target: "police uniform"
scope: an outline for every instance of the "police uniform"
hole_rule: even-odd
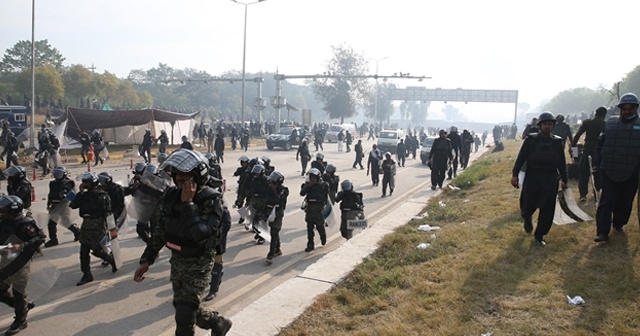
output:
[[[396,162],[390,158],[390,154],[389,157],[384,160],[382,164],[383,176],[382,197],[386,196],[387,185],[389,188],[389,195],[392,196],[395,186]]]
[[[106,221],[107,216],[111,216],[111,205],[109,197],[107,193],[94,187],[86,191],[80,191],[69,205],[73,209],[79,209],[79,214],[83,219],[80,231],[80,266],[83,276],[77,285],[81,285],[93,281],[93,277],[90,268],[90,252],[105,261],[109,262],[112,266],[112,273],[117,271],[113,257],[105,252],[101,244],[101,240],[105,238],[107,230]],[[95,186],[97,186],[97,175],[96,178]],[[84,173],[88,175],[93,173]]]
[[[15,313],[15,319],[6,334],[12,335],[27,327],[27,312],[35,305],[27,300],[27,286],[29,278],[31,258],[39,249],[44,240],[45,236],[32,217],[23,215],[21,203],[14,196],[0,196],[0,210],[4,215],[0,223],[0,243],[5,244],[9,243],[22,244],[19,256],[0,271],[0,301],[13,308]]]
[[[585,134],[585,138],[582,152],[579,164],[579,179],[578,184],[580,199],[587,198],[589,178],[591,174],[591,170],[589,164],[589,156],[594,157],[596,150],[598,138],[604,128],[605,122],[606,109],[602,108],[603,110],[599,116],[597,111],[595,118],[583,121],[573,139],[572,147],[576,145],[582,134]],[[594,174],[595,186],[596,190],[600,190],[601,184],[601,178],[600,174]]]
[[[323,180],[328,183],[329,189],[329,198],[332,204],[336,203],[335,202],[336,194],[338,192],[338,188],[340,180],[339,176],[334,173],[331,173],[327,171],[322,177]]]
[[[619,117],[606,122],[598,143],[597,150],[594,160],[594,165],[598,166],[602,179],[602,191],[596,214],[597,234],[596,242],[608,241],[608,235],[612,225],[617,232],[624,232],[623,228],[627,223],[631,213],[638,186],[638,175],[640,167],[640,119],[637,114],[638,98],[632,94],[626,94],[621,97],[619,107],[626,105],[636,105],[636,112],[629,118]]]
[[[363,202],[362,200],[363,196],[362,193],[358,193],[351,190],[344,190],[339,192],[336,196],[336,202],[340,202],[341,217],[341,221],[340,230],[342,237],[348,240],[352,238],[352,230],[347,230],[347,221],[350,220],[356,219],[358,214],[361,210],[363,206]]]
[[[281,184],[279,184],[274,191],[274,188],[269,188],[268,200],[267,205],[271,212],[274,206],[278,206],[276,213],[275,220],[269,223],[271,239],[269,250],[267,257],[267,263],[270,263],[270,261],[273,257],[282,255],[280,236],[279,235],[283,224],[284,212],[286,208],[287,200],[289,193],[289,189]]]
[[[448,162],[454,160],[452,152],[451,140],[445,137],[439,137],[434,140],[429,155],[429,160],[431,163],[431,178],[432,190],[434,190],[438,187],[442,187],[445,176],[447,170]]]
[[[298,150],[296,154],[296,160],[300,159],[301,163],[302,173],[301,171],[301,176],[305,175],[308,163],[311,157],[307,143],[305,140],[298,148]]]
[[[324,224],[324,217],[322,213],[327,201],[329,189],[329,185],[318,176],[318,182],[312,186],[307,183],[303,183],[301,186],[300,196],[306,196],[307,206],[305,210],[305,220],[307,224],[307,246],[305,250],[307,253],[315,249],[314,237],[314,227],[318,232],[322,245],[326,245],[326,232]]]
[[[451,148],[453,151],[453,157],[451,160],[451,165],[447,174],[447,178],[450,179],[457,176],[458,163],[460,160],[460,154],[462,143],[461,137],[458,133],[456,128],[452,127],[451,132],[446,136],[450,141]]]
[[[160,168],[166,167],[191,171],[197,186],[196,194],[190,202],[182,202],[180,189],[174,186],[167,189],[153,216],[159,218],[158,224],[140,259],[141,266],[136,272],[136,281],[141,281],[147,266],[153,264],[160,250],[165,246],[171,250],[171,273],[170,278],[173,290],[173,304],[175,308],[176,336],[195,335],[194,325],[204,329],[211,329],[213,336],[225,335],[231,327],[231,322],[218,314],[201,306],[200,297],[208,286],[216,249],[220,242],[220,224],[223,211],[219,192],[205,185],[208,169],[205,158],[198,153],[187,149],[173,153]]]
[[[368,174],[370,169],[371,178],[373,186],[377,186],[379,182],[379,178],[380,162],[382,160],[382,156],[378,148],[373,146],[373,150],[369,154],[367,165]]]
[[[525,231],[530,232],[531,228],[531,218],[536,209],[539,209],[538,222],[534,233],[536,241],[544,246],[544,237],[549,231],[552,225],[558,189],[558,173],[562,182],[567,183],[567,178],[565,158],[561,138],[554,135],[546,136],[539,133],[529,135],[525,140],[519,152],[512,171],[512,177],[517,177],[525,161],[527,168],[520,197],[521,215],[525,221]]]
[[[67,206],[67,204],[61,205],[60,204],[66,197],[69,192],[72,192],[75,186],[75,182],[64,175],[64,178],[51,180],[49,184],[49,192],[47,200],[47,207],[50,213],[53,211],[59,211],[62,209],[55,209],[60,206]],[[54,246],[58,244],[57,233],[57,222],[56,222],[50,218],[47,225],[50,241],[45,244],[46,247]],[[80,230],[74,223],[68,229],[73,232],[75,241],[79,240]]]
[[[24,176],[16,178],[9,178],[7,186],[7,191],[8,195],[14,195],[18,197],[22,200],[24,209],[30,209],[31,203],[32,184],[25,178]],[[18,167],[17,165],[13,167]]]

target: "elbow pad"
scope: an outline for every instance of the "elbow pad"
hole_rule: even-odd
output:
[[[202,242],[208,239],[214,235],[214,233],[211,227],[204,222],[201,221],[191,226],[190,231],[190,233],[195,242]]]

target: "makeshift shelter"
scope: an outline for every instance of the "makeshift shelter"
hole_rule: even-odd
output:
[[[150,128],[152,133],[156,138],[160,135],[160,131],[164,129],[169,137],[170,144],[179,144],[183,135],[189,137],[195,117],[199,116],[199,112],[188,114],[164,111],[155,109],[135,110],[99,110],[72,108],[68,108],[65,112],[56,122],[63,131],[64,136],[71,139],[78,140],[81,129],[89,133],[94,130],[100,130],[105,141],[109,143],[139,145],[142,141],[146,128]],[[60,144],[65,147],[64,143]]]

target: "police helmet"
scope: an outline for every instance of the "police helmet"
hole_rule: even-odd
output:
[[[103,185],[106,185],[112,183],[113,179],[112,180],[112,175],[107,172],[102,172],[98,174],[99,183]]]
[[[150,128],[146,128],[145,131],[146,133],[150,133],[151,131],[151,129]]]
[[[92,133],[92,135],[100,135],[100,134],[99,130],[94,130]]]
[[[243,155],[238,159],[241,163],[243,162],[248,163],[250,161],[249,157],[245,156],[247,155]]]
[[[319,179],[321,175],[321,171],[316,168],[313,168],[309,170],[307,174],[310,177],[315,177]]]
[[[351,180],[347,179],[341,182],[341,187],[343,191],[352,191],[353,189],[353,184]]]
[[[218,158],[216,154],[214,153],[209,152],[205,154],[205,158],[207,158],[209,166],[213,166],[218,164]]]
[[[147,165],[147,164],[143,162],[139,162],[134,165],[133,173],[141,175],[144,171]]]
[[[161,164],[167,159],[168,155],[169,154],[163,153],[159,153],[157,156],[157,160],[159,164]]]
[[[58,166],[53,169],[52,176],[53,174],[54,179],[59,180],[60,180],[66,177],[67,176],[67,172],[66,168],[62,167],[63,166]]]
[[[199,186],[203,186],[207,183],[209,176],[208,172],[209,168],[207,162],[208,160],[200,153],[192,150],[182,149],[171,154],[159,168],[162,170],[168,170],[172,173],[175,183],[175,173],[179,172],[186,173],[191,173],[195,182]]]
[[[640,105],[639,99],[638,99],[637,95],[636,95],[632,93],[627,93],[623,95],[622,95],[617,106],[621,107],[626,104],[632,104],[637,106]]]
[[[556,123],[556,119],[552,113],[548,111],[544,111],[546,112],[542,112],[538,118],[537,126],[538,124],[538,126],[543,122],[547,121],[551,121],[555,124]]]
[[[166,132],[163,128],[160,132],[163,134],[166,133]]]
[[[84,172],[81,176],[81,180],[84,184],[85,183],[95,186],[94,187],[98,185],[99,181],[99,179],[97,175],[95,173],[91,172]]]
[[[301,143],[306,145],[308,141],[307,138],[303,138],[305,139],[302,139]]]
[[[281,184],[283,183],[285,178],[280,172],[275,171],[271,173],[268,178],[268,181],[274,184]]]
[[[252,169],[251,172],[253,174],[263,174],[265,170],[264,166],[261,164],[255,164]]]
[[[264,165],[270,165],[271,160],[270,159],[268,156],[265,155],[261,157],[262,162],[263,160]]]
[[[11,166],[5,170],[5,173],[9,179],[24,179],[26,175],[26,173],[25,169],[21,166]]]
[[[3,194],[0,198],[0,213],[3,215],[16,215],[21,213],[24,207],[23,201],[19,197],[12,195],[7,196]]]
[[[324,154],[322,153],[317,153],[316,155],[316,159],[321,160],[325,159],[324,158]]]
[[[262,165],[263,163],[261,159],[257,157],[252,159],[249,162],[249,166],[253,167],[254,166],[258,164]]]
[[[450,132],[457,132],[458,130],[456,126],[451,126],[450,128]]]
[[[564,120],[565,119],[563,115],[562,114],[558,114],[557,116],[556,114],[556,120],[558,123],[562,123]]]
[[[609,111],[607,111],[607,108],[600,106],[602,107],[598,107],[595,112],[596,115],[600,116],[607,115],[605,114]]]
[[[385,155],[385,157],[390,158],[391,158],[391,153],[390,152],[386,152]]]
[[[445,134],[445,136],[447,132],[445,131],[447,130],[442,129],[440,130],[439,131],[439,135]]]
[[[326,172],[329,173],[335,173],[337,170],[336,166],[333,164],[328,164],[325,169]]]
[[[186,136],[182,136],[181,139],[183,142],[187,142],[188,141],[188,137]]]
[[[155,175],[158,171],[158,167],[150,163],[145,166],[144,171],[147,172],[147,170],[150,174]]]

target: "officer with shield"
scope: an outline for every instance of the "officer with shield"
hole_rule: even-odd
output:
[[[51,247],[59,244],[57,233],[57,223],[61,221],[64,226],[74,234],[74,241],[78,241],[80,236],[80,229],[74,224],[69,223],[70,214],[69,211],[69,201],[66,196],[74,192],[75,182],[69,178],[66,168],[62,167],[55,167],[52,174],[54,178],[49,184],[49,192],[47,202],[47,209],[49,212],[49,220],[47,225],[49,236],[49,240],[43,245],[46,247]]]
[[[139,162],[135,164],[133,172],[133,176],[129,182],[129,186],[124,188],[124,195],[127,196],[131,195],[132,197],[136,197],[136,193],[141,185],[140,179],[146,168],[147,164],[142,162]],[[136,215],[136,219],[138,220],[136,226],[136,231],[139,238],[143,240],[145,244],[149,242],[149,237],[151,233],[150,225],[148,221],[142,221],[137,217],[141,217]]]
[[[150,265],[155,261],[160,250],[165,246],[171,250],[171,279],[173,291],[173,303],[175,310],[176,336],[194,335],[196,326],[205,329],[210,329],[213,336],[224,336],[231,327],[232,322],[216,313],[201,306],[200,298],[208,284],[217,247],[220,243],[220,223],[222,212],[219,193],[212,188],[205,186],[209,177],[207,159],[199,153],[189,150],[180,150],[170,155],[160,168],[169,171],[175,185],[167,190],[156,208],[158,224],[140,259],[140,265],[135,272],[134,281],[141,282]]]
[[[353,185],[352,181],[347,179],[341,183],[341,191],[336,196],[336,202],[340,202],[341,216],[341,221],[340,230],[342,237],[348,240],[352,238],[352,230],[347,228],[347,221],[350,220],[356,219],[364,207],[363,202],[363,197],[362,193],[355,192],[353,189]]]
[[[31,199],[32,185],[28,180],[26,176],[26,172],[22,166],[11,166],[3,172],[7,175],[8,182],[7,185],[7,193],[10,195],[14,195],[18,197],[22,200],[24,209],[30,209],[31,205]]]
[[[322,177],[324,181],[328,183],[329,187],[329,197],[332,204],[334,204],[336,195],[340,179],[338,175],[335,174],[337,169],[335,165],[331,164],[328,164],[325,171],[324,175]]]
[[[312,162],[311,161],[311,166],[312,170],[314,168],[319,170],[322,176],[323,173],[324,175],[325,168],[326,170],[327,163],[324,159],[324,154],[322,153],[316,153],[316,160]]]
[[[27,285],[29,278],[31,259],[44,241],[45,235],[37,225],[33,218],[24,215],[22,200],[15,196],[2,196],[0,198],[0,240],[4,245],[0,250],[0,258],[3,262],[0,271],[0,301],[14,308],[15,315],[14,321],[5,333],[7,335],[14,335],[27,327],[27,315],[29,310],[35,305],[27,300]],[[8,260],[11,253],[20,253],[12,260]]]
[[[269,251],[267,255],[266,263],[270,265],[274,257],[282,255],[281,243],[279,234],[282,228],[284,214],[284,210],[286,209],[287,198],[289,194],[289,191],[287,187],[283,185],[285,177],[280,173],[275,171],[268,176],[269,187],[270,187],[267,199],[267,206],[271,211],[275,211],[275,215],[271,222],[271,215],[269,218],[270,233],[271,237]]]
[[[106,253],[100,243],[106,235],[107,231],[107,217],[111,216],[111,203],[107,193],[97,188],[100,180],[96,174],[90,172],[86,172],[81,175],[81,184],[78,193],[69,206],[73,209],[79,209],[79,215],[84,219],[81,227],[80,244],[80,265],[83,275],[77,285],[81,286],[94,280],[90,268],[90,251],[96,256],[110,263],[112,267],[112,273],[118,270],[113,256]]]
[[[267,181],[267,179],[264,174],[265,169],[263,165],[259,164],[255,164],[252,169],[251,172],[253,176],[250,192],[251,205],[256,211],[257,216],[254,216],[254,223],[253,227],[255,234],[254,238],[259,246],[265,242],[265,240],[260,234],[260,233],[256,228],[258,221],[265,219],[268,215],[266,212],[267,199],[269,187]]]

